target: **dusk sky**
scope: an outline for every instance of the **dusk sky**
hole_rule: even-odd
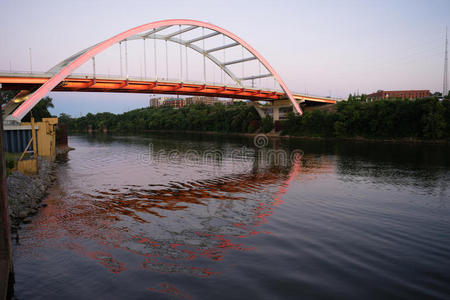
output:
[[[205,21],[229,30],[243,39],[260,52],[278,72],[291,90],[303,93],[346,98],[350,92],[370,93],[380,89],[428,89],[432,91],[442,91],[445,27],[450,23],[450,0],[333,1],[171,1],[95,1],[45,1],[0,0],[0,70],[29,71],[28,49],[32,48],[33,72],[45,71],[76,52],[133,27],[158,20],[179,18]],[[68,93],[50,93],[55,105],[54,114],[63,112],[76,116],[103,111],[120,112],[148,105],[149,95]],[[107,56],[99,67],[99,73],[114,72],[118,64]]]

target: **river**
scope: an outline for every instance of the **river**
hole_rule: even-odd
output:
[[[286,140],[268,140],[261,136],[257,138],[171,134],[167,133],[136,136],[88,135],[69,136],[69,143],[75,150],[58,159],[57,182],[44,201],[47,205],[13,237],[15,268],[15,298],[20,299],[297,299],[438,298],[450,298],[450,147],[442,145]]]

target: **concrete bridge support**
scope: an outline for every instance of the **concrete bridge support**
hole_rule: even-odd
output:
[[[261,119],[262,119],[266,117],[266,113],[264,111],[260,106],[256,104],[252,101],[250,101],[251,105],[255,108]]]
[[[264,118],[269,114],[268,111],[271,111],[271,115],[273,119],[274,123],[275,122],[280,120],[280,109],[283,108],[289,108],[293,109],[293,106],[288,103],[284,103],[278,104],[278,103],[270,105],[261,105],[258,103],[251,102],[251,104],[256,110],[261,118]]]
[[[273,111],[273,120],[274,122],[279,120],[280,118],[279,108],[278,106],[274,106],[272,107]]]

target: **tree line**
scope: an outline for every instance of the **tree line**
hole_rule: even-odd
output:
[[[103,130],[105,127],[108,131],[115,132],[141,132],[147,130],[181,130],[204,131],[211,131],[229,133],[248,133],[256,132],[260,127],[261,120],[255,109],[243,103],[236,103],[232,105],[225,105],[218,103],[213,105],[199,104],[193,104],[182,108],[176,109],[169,107],[156,108],[150,107],[132,110],[121,114],[113,114],[108,112],[93,114],[89,113],[85,116],[77,118],[73,118],[65,114],[60,114],[59,123],[65,123],[69,131],[86,131],[89,127],[93,130]]]
[[[450,139],[450,93],[443,101],[437,96],[413,100],[392,99],[366,102],[364,97],[353,97],[349,100],[338,103],[335,111],[326,111],[319,109],[305,112],[301,117],[290,112],[287,119],[280,122],[276,127],[281,129],[281,135],[344,138],[362,137],[366,138],[399,139],[403,138],[426,139]],[[196,104],[177,109],[168,107],[156,108],[150,107],[132,110],[121,114],[104,113],[90,114],[78,118],[74,118],[66,114],[60,114],[59,123],[65,123],[69,131],[101,130],[105,128],[111,132],[129,132],[134,133],[149,130],[177,130],[210,131],[229,133],[244,133],[269,132],[274,129],[273,119],[269,116],[261,119],[254,107],[238,101],[232,105],[225,105],[218,103],[214,105]],[[45,97],[33,110],[34,116],[38,118],[50,116],[48,108],[53,106],[51,98]],[[7,99],[6,95],[0,92],[4,103]]]
[[[341,102],[337,104],[336,112],[330,112],[319,110],[308,111],[301,117],[295,116],[292,112],[283,123],[283,134],[298,136],[350,138],[354,137],[399,139],[403,138],[426,139],[450,139],[450,99],[440,100],[436,97],[429,97],[424,99],[410,100],[379,100],[371,102],[351,101]]]
[[[318,109],[306,112],[301,116],[290,113],[287,119],[282,121],[278,124],[282,131],[282,135],[343,138],[363,137],[368,138],[383,138],[446,139],[450,138],[450,99],[440,101],[435,97],[413,100],[380,100],[372,102],[348,101],[338,103],[335,111],[326,111]],[[85,131],[89,128],[96,130],[101,130],[106,127],[108,131],[117,132],[141,132],[147,130],[177,130],[210,131],[229,133],[241,133],[270,132],[274,127],[273,120],[269,115],[262,120],[254,108],[243,103],[237,103],[233,105],[224,105],[219,103],[214,105],[196,104],[177,109],[168,107],[162,108],[145,108],[137,109],[121,114],[103,113],[91,114],[78,118],[73,118],[65,114],[61,114],[59,123],[66,123],[68,131]]]

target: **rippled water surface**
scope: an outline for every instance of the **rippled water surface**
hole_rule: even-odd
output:
[[[58,181],[44,201],[48,205],[35,216],[32,223],[23,226],[14,242],[15,270],[15,298],[22,299],[212,299],[385,298],[450,298],[450,148],[446,146],[304,141],[271,141],[267,147],[255,147],[252,139],[208,136],[191,136],[168,134],[153,134],[146,136],[71,136],[68,143],[77,150],[59,158]]]

